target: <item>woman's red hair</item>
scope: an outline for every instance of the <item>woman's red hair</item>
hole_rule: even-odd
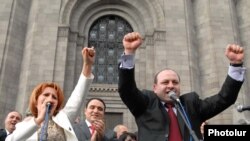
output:
[[[37,106],[37,100],[40,95],[41,95],[45,88],[49,87],[55,89],[56,91],[57,96],[58,98],[58,102],[55,112],[54,111],[53,115],[56,115],[62,107],[64,100],[64,96],[62,90],[58,84],[51,82],[46,82],[42,83],[38,85],[34,88],[30,97],[29,103],[29,107],[31,112],[34,117],[37,117],[38,113]]]

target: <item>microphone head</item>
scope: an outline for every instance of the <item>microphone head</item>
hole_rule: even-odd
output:
[[[51,110],[53,105],[52,106],[51,102],[47,102],[46,105],[49,111]]]
[[[175,97],[176,95],[174,91],[171,91],[168,93],[169,97]]]
[[[169,95],[170,98],[174,101],[180,102],[180,101],[175,92],[174,91],[170,91],[168,95]]]
[[[51,104],[52,103],[48,102],[47,101],[46,106],[51,106]]]
[[[237,111],[240,112],[244,111],[243,110],[243,105],[238,105],[237,107]]]

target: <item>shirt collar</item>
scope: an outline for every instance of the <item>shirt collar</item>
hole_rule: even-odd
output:
[[[11,134],[10,133],[6,128],[5,130],[7,135]]]
[[[88,127],[92,126],[91,125],[91,123],[86,119],[85,121]]]

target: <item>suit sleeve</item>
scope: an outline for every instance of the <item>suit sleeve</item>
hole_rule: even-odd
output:
[[[214,95],[203,100],[199,105],[201,111],[198,111],[201,113],[202,117],[204,117],[207,119],[212,117],[218,114],[223,111],[227,108],[233,104],[234,104],[237,99],[239,92],[243,83],[243,82],[235,80],[228,75],[221,89],[218,94]]]
[[[145,110],[147,106],[148,102],[148,97],[145,95],[137,88],[136,83],[134,77],[134,68],[132,69],[119,68],[121,67],[118,68],[119,72],[119,75],[118,90],[120,96],[125,105],[126,105],[134,116],[140,116]]]

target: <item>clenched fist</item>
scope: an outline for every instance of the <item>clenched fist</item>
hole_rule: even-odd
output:
[[[229,60],[231,64],[241,64],[243,63],[244,55],[244,51],[243,47],[239,47],[241,46],[234,44],[231,44],[227,45],[226,49],[225,54]]]
[[[137,32],[131,32],[133,33],[129,33],[124,36],[123,40],[124,52],[126,55],[133,54],[134,54],[137,48],[141,45],[142,41],[141,35]]]

